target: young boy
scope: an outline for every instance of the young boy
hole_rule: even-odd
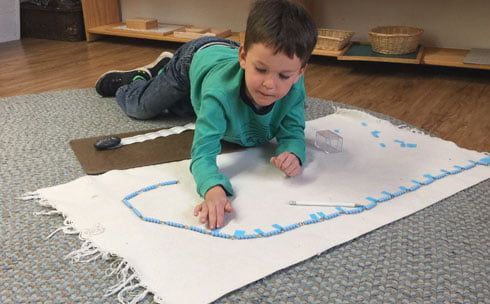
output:
[[[229,197],[234,193],[229,179],[220,172],[215,159],[221,150],[221,139],[247,147],[256,146],[276,138],[278,143],[275,156],[269,161],[288,176],[297,176],[301,171],[301,164],[305,163],[304,114],[305,89],[303,75],[307,62],[316,43],[317,33],[315,24],[302,6],[287,0],[258,0],[253,4],[248,18],[244,45],[240,46],[233,41],[211,37],[197,39],[181,46],[173,56],[169,53],[164,53],[152,63],[144,67],[129,71],[111,71],[101,76],[96,85],[97,92],[103,96],[115,96],[120,106],[127,115],[139,119],[150,119],[168,110],[178,115],[196,114],[195,133],[192,146],[190,168],[197,185],[197,192],[204,198],[203,202],[195,207],[194,214],[211,229],[223,226],[224,213],[233,211]]]

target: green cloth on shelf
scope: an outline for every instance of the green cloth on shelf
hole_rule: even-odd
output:
[[[354,56],[359,57],[357,56],[370,57],[395,58],[416,59],[420,46],[419,46],[415,52],[407,54],[397,55],[391,55],[378,53],[373,51],[371,45],[369,44],[365,44],[353,43],[349,49],[345,52],[344,56]]]

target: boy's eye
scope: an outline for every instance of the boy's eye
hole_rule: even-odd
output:
[[[266,71],[266,69],[256,67],[256,71],[260,73],[265,73]]]
[[[279,74],[279,77],[284,80],[286,80],[290,78],[290,76],[289,75]]]

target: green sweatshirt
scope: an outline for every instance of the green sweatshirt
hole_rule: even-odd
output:
[[[233,195],[233,190],[229,179],[221,173],[217,165],[216,158],[221,151],[221,139],[247,147],[251,147],[263,144],[276,137],[278,144],[275,154],[278,155],[283,152],[287,151],[296,155],[302,164],[306,161],[304,130],[305,125],[304,110],[305,90],[303,77],[291,88],[287,95],[270,106],[260,110],[255,109],[244,93],[244,72],[239,65],[238,56],[238,49],[225,46],[210,46],[194,54],[189,73],[190,79],[191,101],[197,117],[195,132],[191,153],[191,163],[190,168],[197,185],[197,192],[203,197],[210,188],[220,184],[229,195]]]

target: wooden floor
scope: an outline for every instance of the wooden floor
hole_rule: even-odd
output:
[[[442,138],[456,142],[460,146],[481,151],[490,151],[490,71],[443,68],[424,66],[359,62],[348,62],[322,57],[313,57],[306,73],[306,83],[309,96],[327,99],[354,105],[392,116],[422,128]],[[179,44],[141,40],[109,38],[94,42],[63,42],[33,39],[26,39],[19,41],[0,43],[0,97],[63,89],[92,87],[99,75],[110,69],[128,69],[141,66],[151,61],[163,50],[175,50]]]

